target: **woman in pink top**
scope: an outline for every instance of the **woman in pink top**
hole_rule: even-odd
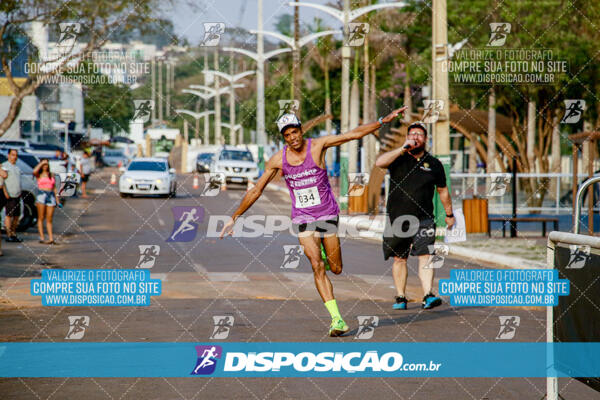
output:
[[[56,181],[53,174],[50,171],[48,159],[42,159],[38,165],[33,169],[33,174],[36,178],[39,192],[36,198],[37,216],[37,224],[40,237],[39,243],[50,244],[54,244],[53,237],[53,216],[58,197],[55,185]],[[44,240],[43,223],[46,219],[46,228],[48,235],[48,241]]]

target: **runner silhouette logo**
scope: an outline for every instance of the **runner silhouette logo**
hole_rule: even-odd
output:
[[[81,31],[81,23],[64,22],[66,23],[59,23],[60,35],[58,40],[56,46],[59,52],[63,56],[72,52],[74,46]]]
[[[357,47],[363,45],[367,34],[368,34],[371,26],[367,23],[348,23],[348,36],[347,45],[351,47]]]
[[[360,339],[364,340],[371,339],[373,336],[375,328],[378,326],[379,318],[378,316],[357,316],[359,326],[356,334],[355,339]]]
[[[490,28],[491,32],[489,42],[488,40],[487,46],[498,47],[504,45],[508,36],[511,31],[511,23],[501,22],[499,23],[490,23]]]
[[[180,206],[176,207],[172,207],[172,211],[174,219],[174,224],[173,229],[167,241],[168,242],[189,242],[195,239],[197,232],[199,223],[203,221],[204,212],[203,208],[198,206]]]
[[[520,316],[499,316],[500,323],[500,327],[499,332],[496,338],[500,340],[509,340],[514,338],[516,332],[516,328],[520,325]]]
[[[230,330],[233,326],[234,322],[234,317],[230,315],[225,316],[213,316],[214,326],[212,336],[211,334],[210,339],[219,340],[224,340],[229,336]]]
[[[283,115],[288,114],[297,114],[297,113],[299,109],[299,100],[291,99],[280,99],[278,100],[279,108],[279,113],[277,119],[278,121]]]
[[[301,258],[304,254],[304,249],[302,245],[283,245],[284,255],[284,260],[280,268],[283,269],[296,269],[299,265]]]
[[[134,111],[133,122],[144,123],[148,122],[151,116],[151,113],[154,106],[154,100],[134,100]]]
[[[569,100],[564,100],[565,106],[565,113],[563,117],[560,122],[566,124],[574,124],[579,122],[585,110],[586,106],[586,101],[582,99],[571,99]]]
[[[156,259],[160,253],[160,246],[156,245],[138,245],[140,254],[138,262],[136,268],[148,269],[153,267],[155,263]]]
[[[211,346],[201,345],[203,346],[195,346],[196,351],[198,357],[196,365],[191,375],[208,375],[213,374],[215,370],[217,365],[217,361],[222,357],[222,347],[217,345]]]
[[[203,22],[204,28],[204,37],[200,45],[206,47],[213,47],[218,46],[221,37],[225,32],[225,22]]]
[[[422,122],[426,124],[435,123],[439,120],[440,114],[444,108],[444,100],[433,99],[431,100],[423,100],[424,108]]]
[[[583,268],[591,257],[590,253],[592,248],[588,245],[569,245],[570,255],[569,260],[565,268],[570,269],[579,269]]]
[[[75,340],[82,339],[84,336],[86,328],[89,327],[90,316],[68,316],[69,322],[69,330],[65,338],[66,339]]]

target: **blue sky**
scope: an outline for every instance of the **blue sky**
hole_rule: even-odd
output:
[[[168,13],[175,26],[175,31],[178,35],[188,39],[192,45],[196,45],[203,37],[203,22],[225,22],[226,26],[241,26],[247,29],[257,29],[257,0],[177,0],[172,10]],[[291,0],[263,0],[263,22],[265,30],[274,30],[277,17],[283,14],[293,14],[293,7],[287,5]],[[330,28],[341,29],[341,24],[338,20],[319,10],[302,7],[300,11],[300,18],[301,24],[307,22],[312,24],[314,17],[320,17]],[[308,0],[307,2],[319,4],[328,4],[327,0]],[[240,15],[244,2],[246,3],[244,15]],[[195,8],[189,6],[189,2],[197,4]]]

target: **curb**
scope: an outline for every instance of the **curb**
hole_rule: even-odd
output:
[[[542,269],[547,268],[547,264],[536,261],[529,260],[518,257],[510,256],[478,250],[457,245],[447,244],[449,249],[448,255],[457,256],[466,260],[484,263],[491,263],[503,267],[517,269]],[[361,237],[382,242],[382,237],[383,229],[361,229],[364,225],[359,222],[356,227]],[[341,216],[339,224],[346,229],[353,227],[347,221],[346,216]],[[275,184],[266,186],[272,188],[276,191],[288,193],[287,188]]]

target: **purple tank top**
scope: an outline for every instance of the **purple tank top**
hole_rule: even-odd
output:
[[[308,223],[319,220],[327,220],[335,218],[340,211],[329,182],[326,170],[318,166],[314,161],[311,154],[311,139],[308,139],[306,156],[303,163],[297,166],[290,165],[287,161],[287,146],[284,147],[282,161],[284,179],[288,187],[292,201],[292,222],[297,224],[302,223]]]

